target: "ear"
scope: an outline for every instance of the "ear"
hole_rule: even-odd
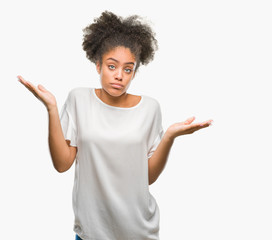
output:
[[[97,61],[96,64],[96,69],[99,75],[101,72],[101,66],[99,61]]]

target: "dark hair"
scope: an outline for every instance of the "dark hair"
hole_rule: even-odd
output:
[[[118,46],[123,46],[129,48],[130,50],[135,56],[137,60],[137,64],[136,69],[139,67],[140,63],[144,65],[148,64],[149,62],[153,60],[155,51],[158,49],[157,41],[155,38],[155,34],[149,25],[141,22],[142,18],[137,15],[133,15],[126,18],[125,19],[121,17],[117,16],[113,13],[108,11],[104,11],[99,18],[95,18],[93,23],[89,25],[83,29],[84,35],[82,46],[84,51],[86,51],[86,57],[92,62],[96,63],[97,61],[102,62],[102,56],[110,50]]]

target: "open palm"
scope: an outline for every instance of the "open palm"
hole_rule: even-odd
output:
[[[28,90],[32,92],[34,96],[40,100],[45,106],[48,110],[51,108],[56,106],[56,100],[53,94],[46,89],[41,85],[39,84],[37,87],[32,84],[31,82],[27,81],[21,76],[16,76],[18,77],[18,81],[22,83]]]
[[[204,122],[198,123],[192,123],[195,119],[195,117],[190,117],[185,121],[183,122],[179,122],[172,125],[167,129],[167,131],[173,139],[174,138],[181,135],[190,134],[200,129],[210,126],[213,120],[209,120]]]

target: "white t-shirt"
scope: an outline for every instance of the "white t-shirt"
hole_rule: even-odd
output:
[[[95,93],[95,88],[79,87],[71,90],[61,110],[60,117],[64,138],[70,140],[70,146],[77,146],[78,150],[75,162],[75,174],[73,192],[74,230],[83,240],[159,240],[160,214],[156,200],[149,191],[148,174],[148,158],[151,157],[160,142],[164,132],[162,125],[161,109],[157,100],[148,96],[142,95],[139,103],[135,107],[126,108],[110,106],[102,101]]]

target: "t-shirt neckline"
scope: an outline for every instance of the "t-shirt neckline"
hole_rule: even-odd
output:
[[[105,106],[109,108],[115,109],[126,110],[134,109],[138,107],[142,104],[143,100],[143,95],[139,95],[141,96],[141,99],[135,106],[131,107],[118,107],[110,105],[109,105],[104,102],[96,95],[95,90],[97,88],[91,88],[91,90],[93,94],[95,99],[99,102]]]

